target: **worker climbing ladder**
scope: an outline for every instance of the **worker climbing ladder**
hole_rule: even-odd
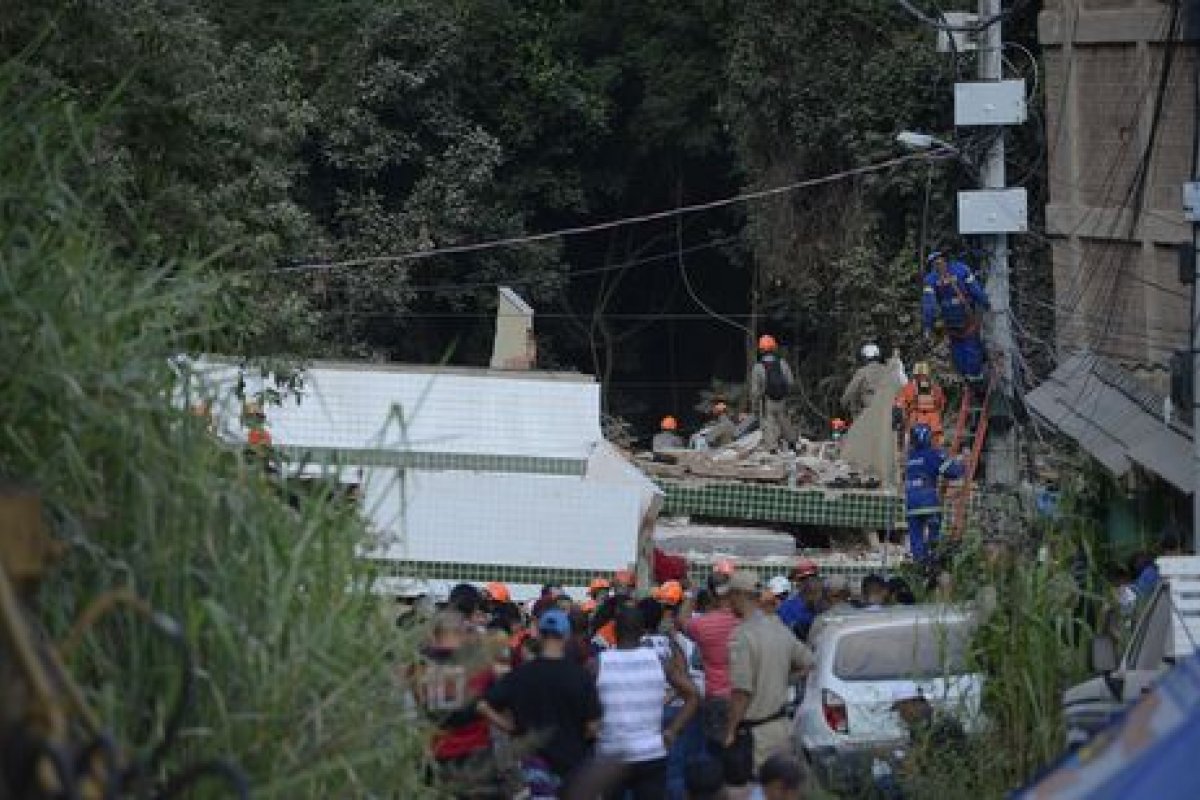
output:
[[[997,378],[997,371],[991,367],[988,374],[986,388],[982,397],[968,387],[964,387],[950,452],[956,456],[965,455],[963,477],[956,485],[947,487],[946,502],[951,512],[950,537],[959,540],[965,533],[974,480],[982,454],[987,435],[990,402]]]

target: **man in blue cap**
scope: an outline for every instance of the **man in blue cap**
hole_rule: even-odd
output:
[[[566,645],[572,631],[568,615],[560,609],[552,608],[543,612],[538,621],[540,650],[537,658],[523,664],[507,675],[489,690],[479,705],[480,712],[499,728],[517,736],[526,737],[534,749],[521,758],[522,777],[531,798],[563,796],[590,754],[590,743],[598,730],[601,708],[596,686],[584,668],[566,656]]]
[[[935,321],[940,317],[949,339],[951,357],[955,367],[976,392],[982,392],[985,354],[980,333],[982,327],[981,310],[990,310],[990,303],[983,287],[966,264],[957,260],[950,261],[944,252],[935,251],[927,259],[931,268],[925,276],[922,300],[922,316],[923,332],[927,338],[931,336]]]

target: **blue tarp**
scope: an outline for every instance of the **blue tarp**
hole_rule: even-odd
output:
[[[1068,755],[1030,786],[1014,794],[1016,800],[1193,800],[1200,797],[1200,656],[1193,656],[1173,668],[1135,705],[1080,749]]]

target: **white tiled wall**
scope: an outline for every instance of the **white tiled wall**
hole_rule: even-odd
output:
[[[408,470],[402,493],[395,470],[369,470],[364,500],[377,529],[393,538],[388,548],[373,555],[390,559],[465,562],[483,564],[550,566],[611,571],[635,561],[641,509],[641,495],[630,486],[601,484],[576,477],[527,474]]]
[[[266,409],[270,431],[276,443],[290,446],[344,448],[393,448],[408,451],[585,459],[599,438],[599,385],[584,381],[505,377],[481,374],[334,368],[316,366],[307,371],[305,388],[299,404],[294,398]],[[210,373],[212,381],[225,387],[225,398],[215,406],[226,432],[236,435],[238,406],[227,395],[236,375],[232,369],[218,369]]]

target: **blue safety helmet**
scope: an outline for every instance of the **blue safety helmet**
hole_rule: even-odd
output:
[[[925,423],[919,423],[913,426],[911,433],[911,444],[914,449],[922,449],[930,447],[932,443],[932,431],[929,425]]]

